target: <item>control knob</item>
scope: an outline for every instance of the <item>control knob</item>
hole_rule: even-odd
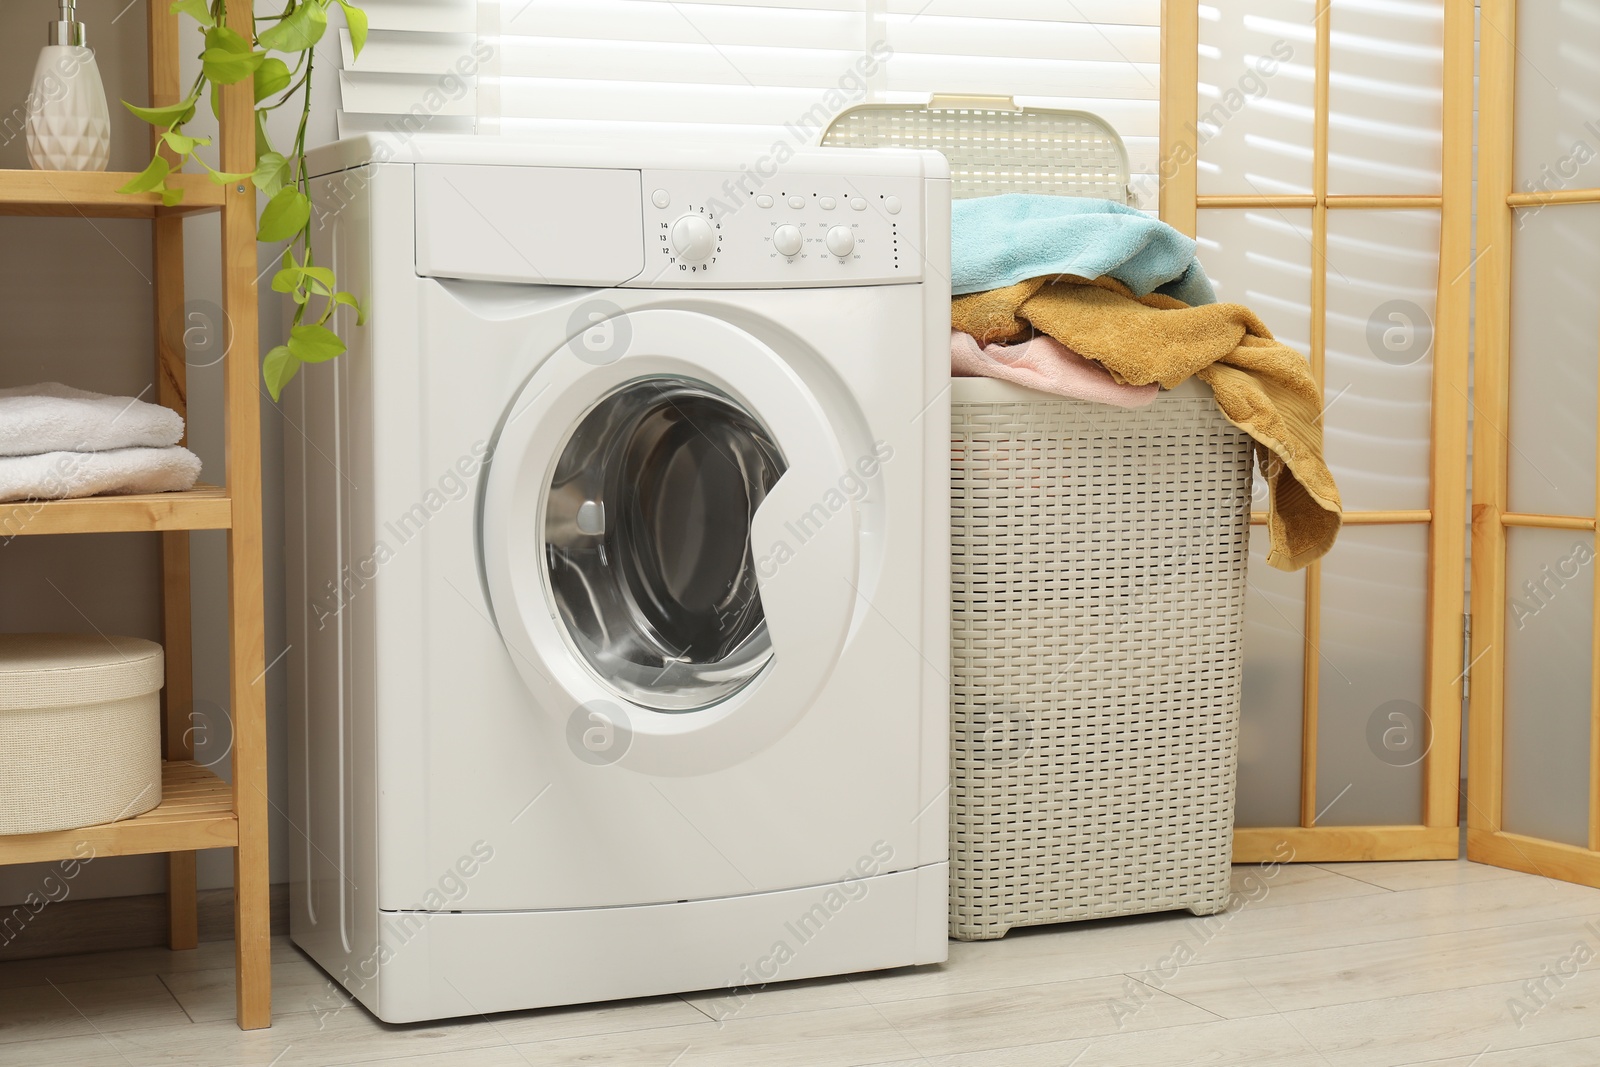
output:
[[[672,246],[679,259],[689,263],[700,263],[710,258],[716,248],[716,234],[710,222],[699,214],[686,214],[677,219],[673,224],[670,237]]]
[[[841,258],[849,257],[855,246],[855,237],[853,231],[845,226],[834,226],[827,232],[825,242],[828,249],[834,256]]]
[[[784,225],[776,228],[772,238],[774,247],[779,253],[787,257],[791,257],[799,253],[803,245],[803,237],[798,227],[791,225]]]

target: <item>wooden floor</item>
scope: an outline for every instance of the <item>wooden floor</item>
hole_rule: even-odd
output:
[[[143,950],[0,965],[0,1064],[90,1067],[400,1064],[410,1067],[610,1064],[652,1067],[914,1065],[945,1067],[1186,1067],[1190,1065],[1436,1065],[1440,1067],[1587,1067],[1600,1063],[1600,891],[1461,862],[1283,867],[1271,872],[1236,867],[1234,908],[1220,917],[1164,916],[1018,931],[995,943],[953,944],[948,965],[770,987],[719,1024],[727,1005],[711,994],[509,1014],[437,1025],[385,1026],[346,999],[284,938],[275,942],[275,1026],[246,1034],[233,1026],[231,944],[214,942],[189,953]]]

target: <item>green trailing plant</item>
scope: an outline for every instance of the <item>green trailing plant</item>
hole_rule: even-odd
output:
[[[273,348],[263,357],[262,376],[274,401],[302,364],[323,362],[345,353],[347,344],[328,324],[339,306],[351,307],[360,326],[365,318],[356,297],[339,289],[333,269],[315,264],[311,244],[311,205],[305,156],[315,48],[328,28],[328,9],[337,4],[343,11],[354,51],[358,56],[367,38],[368,22],[365,12],[349,0],[285,0],[280,14],[254,17],[253,41],[227,27],[227,0],[174,0],[169,9],[192,20],[203,37],[200,72],[182,101],[161,107],[142,107],[123,102],[130,112],[158,129],[161,144],[177,159],[176,165],[158,151],[147,168],[119,191],[126,193],[155,192],[168,207],[180,203],[184,191],[167,185],[168,175],[193,160],[219,184],[250,181],[267,199],[259,214],[257,240],[264,243],[288,242],[270,287],[293,298],[296,306],[287,343]],[[211,166],[197,151],[211,144],[211,138],[184,133],[204,96],[214,116],[220,114],[219,87],[252,80],[255,104],[256,167],[252,173],[226,173]],[[266,122],[271,113],[287,105],[297,106],[300,113],[293,144],[284,152],[273,146]]]

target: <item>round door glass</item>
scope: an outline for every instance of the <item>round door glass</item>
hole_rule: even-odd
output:
[[[597,676],[624,699],[664,712],[705,708],[737,692],[760,672],[773,655],[757,585],[750,531],[752,517],[785,469],[784,458],[763,425],[730,398],[706,384],[682,378],[650,377],[626,384],[607,396],[583,417],[560,456],[548,491],[544,532],[546,565],[555,606],[577,650]]]

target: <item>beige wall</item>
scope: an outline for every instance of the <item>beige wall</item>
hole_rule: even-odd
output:
[[[108,393],[135,396],[154,382],[149,224],[140,221],[4,218],[0,220],[0,387],[52,380]],[[159,576],[156,537],[128,534],[72,538],[22,537],[0,544],[0,631],[50,630],[115,633],[159,639]],[[147,128],[115,103],[120,96],[144,103],[146,0],[78,0],[113,108],[112,169],[137,171],[148,161]],[[225,538],[217,532],[193,536],[196,706],[214,722],[227,704]],[[8,0],[0,9],[0,168],[28,166],[22,136],[12,137],[55,4],[50,0]],[[262,394],[268,662],[283,653],[282,415]],[[268,733],[272,814],[272,879],[286,882],[291,829],[285,818],[286,765],[285,664],[281,659],[268,675]],[[190,367],[191,447],[204,461],[204,480],[220,481],[223,457],[220,406],[222,363]],[[165,867],[158,856],[98,859],[73,882],[75,898],[153,892],[165,887]],[[186,222],[187,293],[191,310],[204,314],[219,303],[216,216]],[[42,867],[0,868],[0,902],[18,902],[40,883]],[[201,885],[214,888],[231,882],[231,853],[225,850],[201,855]],[[282,332],[280,308],[274,296],[262,304],[262,351]],[[319,70],[331,92],[339,64],[332,40],[319,47]],[[319,107],[311,128],[318,141],[332,138],[332,107]],[[219,759],[226,742],[225,731],[215,730],[200,758]],[[185,49],[198,52],[199,39],[185,34]]]

